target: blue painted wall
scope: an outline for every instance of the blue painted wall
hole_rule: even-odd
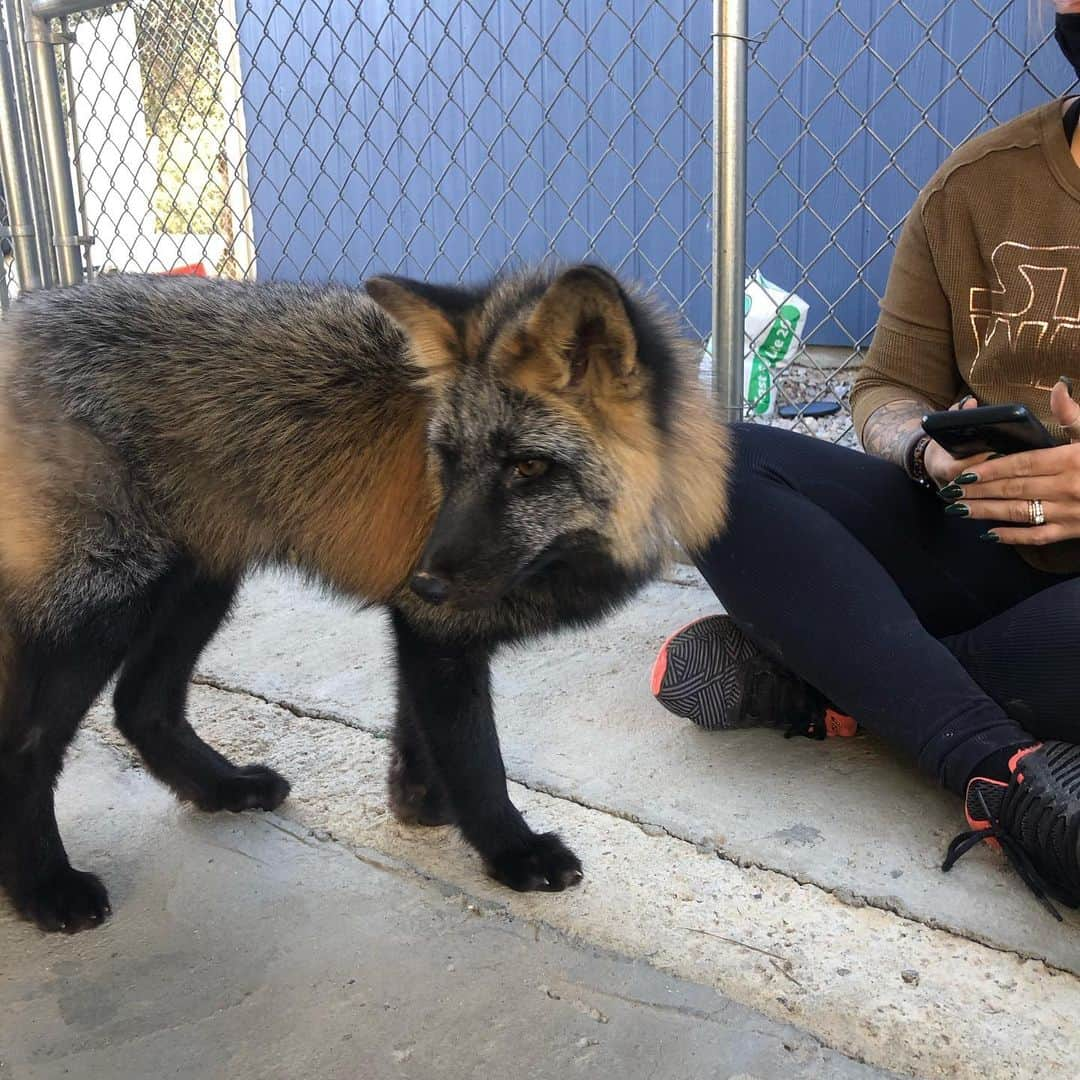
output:
[[[884,288],[897,230],[918,192],[955,145],[1066,90],[1073,74],[1053,42],[1035,49],[1052,25],[1051,9],[1043,27],[1028,27],[1028,0],[989,0],[989,16],[968,0],[906,0],[907,13],[890,0],[851,0],[838,6],[829,0],[789,0],[778,22],[775,5],[754,0],[749,6],[751,34],[766,39],[756,50],[749,88],[750,104],[748,258],[772,280],[797,291],[811,304],[809,329],[812,340],[827,344],[868,343]],[[798,38],[813,42],[808,56]],[[1034,51],[1027,71],[1023,54]],[[868,34],[870,50],[861,49]]]
[[[660,280],[700,327],[708,323],[710,73],[710,5],[692,2],[685,22],[646,0],[609,6],[597,0],[490,2],[472,7],[467,4],[404,2],[351,4],[336,0],[238,0],[250,175],[260,273],[278,276],[356,280],[370,268],[451,279],[482,277],[511,259],[533,261],[553,251],[568,259],[593,256],[647,281]]]
[[[701,335],[709,326],[710,54],[711,4],[703,1],[487,0],[466,4],[451,0],[237,0],[252,199],[260,275],[294,279],[355,281],[374,269],[440,278],[477,279],[510,260],[594,257],[666,290]],[[751,33],[763,38],[750,73],[748,257],[775,281],[798,290],[810,303],[814,339],[843,344],[864,338],[873,323],[897,225],[951,143],[990,123],[975,94],[994,101],[993,115],[1002,121],[1037,103],[1067,85],[1067,68],[1052,46],[1035,57],[1032,74],[1021,74],[1022,55],[1038,38],[1026,28],[1027,0],[991,0],[1003,37],[975,47],[991,24],[969,0],[956,0],[943,17],[941,0],[907,0],[910,10],[930,28],[930,41],[910,57],[927,32],[888,0],[852,0],[838,16],[834,0],[790,0],[782,4],[756,0],[750,4]],[[882,62],[857,52],[867,31],[874,51],[900,72],[894,81]],[[810,56],[797,38],[813,39]]]

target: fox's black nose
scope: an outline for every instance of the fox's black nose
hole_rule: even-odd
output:
[[[412,577],[410,585],[413,592],[426,601],[434,605],[438,605],[445,601],[450,591],[450,584],[446,579],[427,571],[419,571]]]

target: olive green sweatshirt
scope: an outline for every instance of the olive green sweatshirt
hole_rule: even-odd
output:
[[[1051,422],[1050,391],[1062,373],[1080,380],[1080,168],[1074,160],[1062,125],[1063,102],[1055,100],[968,142],[948,158],[921,193],[907,219],[895,253],[873,343],[852,391],[853,414],[860,439],[870,414],[891,401],[916,399],[943,410],[970,392],[983,404],[1023,403],[1061,439],[1064,433]],[[1034,566],[1060,572],[1080,571],[1080,540],[1047,547],[1017,549]]]

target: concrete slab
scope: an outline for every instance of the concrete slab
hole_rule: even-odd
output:
[[[649,695],[648,675],[656,649],[674,627],[717,608],[712,594],[692,571],[680,568],[674,579],[649,588],[637,602],[598,628],[541,641],[501,657],[496,674],[497,710],[508,772],[529,787],[656,828],[743,865],[766,868],[832,893],[848,903],[866,904],[1080,974],[1080,916],[1067,913],[1064,925],[1053,921],[1001,860],[985,850],[969,855],[949,876],[940,872],[939,862],[949,839],[964,825],[958,802],[866,737],[822,743],[784,740],[776,731],[706,734],[664,712]],[[324,717],[379,735],[388,732],[392,707],[387,630],[379,612],[358,613],[286,576],[256,578],[245,592],[236,621],[219,638],[201,665],[201,677],[218,686],[243,690],[311,716]]]
[[[73,938],[42,935],[0,908],[0,1077],[12,1080],[122,1080],[176,1076],[207,1078],[354,1078],[369,1080],[452,1080],[499,1075],[554,1080],[577,1075],[675,1080],[694,1078],[868,1078],[886,1075],[825,1048],[790,1024],[777,1023],[704,987],[671,977],[644,963],[568,942],[563,936],[427,883],[374,854],[316,840],[277,816],[212,817],[180,809],[164,791],[90,736],[78,743],[58,793],[59,814],[76,864],[101,869],[107,876],[117,916],[102,929]]]
[[[334,839],[368,860],[372,852],[462,895],[481,914],[527,920],[542,934],[549,927],[584,945],[643,960],[671,976],[712,986],[731,999],[798,1028],[847,1055],[909,1076],[962,1080],[1008,1077],[1012,1080],[1075,1080],[1080,1070],[1075,1018],[1080,1012],[1080,980],[1052,968],[873,907],[862,906],[774,871],[740,867],[711,850],[565,799],[513,785],[511,795],[537,829],[560,828],[587,867],[584,886],[561,894],[514,894],[485,878],[475,856],[452,830],[401,827],[386,811],[385,778],[390,743],[382,737],[266,704],[256,697],[202,686],[193,689],[192,720],[208,740],[238,761],[266,760],[295,781],[281,815],[321,840]],[[95,833],[67,830],[71,846],[111,881],[114,859],[93,845]],[[103,706],[90,719],[93,732],[123,747]],[[111,933],[140,914],[121,892]],[[201,916],[192,910],[189,921],[197,928]],[[253,862],[249,870],[256,879],[263,871]]]
[[[254,579],[235,622],[208,657],[190,700],[193,721],[209,740],[238,761],[267,760],[295,783],[279,815],[221,820],[185,810],[135,768],[113,728],[107,702],[96,707],[60,793],[62,825],[76,864],[99,871],[111,887],[116,915],[105,929],[73,939],[46,938],[0,914],[0,1077],[217,1075],[413,1077],[590,1075],[767,1077],[868,1075],[855,1062],[917,1078],[1071,1080],[1080,1074],[1080,980],[1070,973],[1078,922],[1042,927],[1037,905],[991,857],[972,857],[954,882],[935,871],[937,847],[956,827],[957,807],[863,740],[835,744],[788,743],[768,731],[713,738],[670,720],[648,697],[647,674],[655,647],[673,626],[713,607],[691,573],[682,570],[604,628],[523,649],[503,659],[497,678],[513,797],[537,829],[559,828],[586,864],[584,886],[563,894],[512,894],[484,877],[477,859],[452,829],[407,829],[386,808],[390,682],[381,615],[352,613],[287,579]]]

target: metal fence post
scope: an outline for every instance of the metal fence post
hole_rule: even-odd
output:
[[[713,100],[714,110],[712,206],[713,230],[712,275],[713,390],[732,420],[740,419],[743,412],[744,301],[746,214],[747,25],[747,0],[713,0]]]
[[[24,13],[20,0],[3,0],[9,38],[16,96],[21,122],[28,169],[27,180],[36,233],[35,240],[43,287],[52,287],[56,280],[55,251],[52,246],[46,189],[41,157],[36,112],[33,105],[29,60],[25,42]]]
[[[29,0],[24,0],[24,13],[27,44],[51,213],[53,237],[60,283],[64,285],[78,284],[84,280],[77,211],[73,189],[58,68],[54,46],[59,42],[51,32],[49,17],[38,16]]]
[[[4,21],[0,17],[0,173],[2,177],[11,235],[12,247],[18,271],[20,287],[25,290],[39,289],[43,283],[28,181],[27,155],[15,97],[12,55]]]

